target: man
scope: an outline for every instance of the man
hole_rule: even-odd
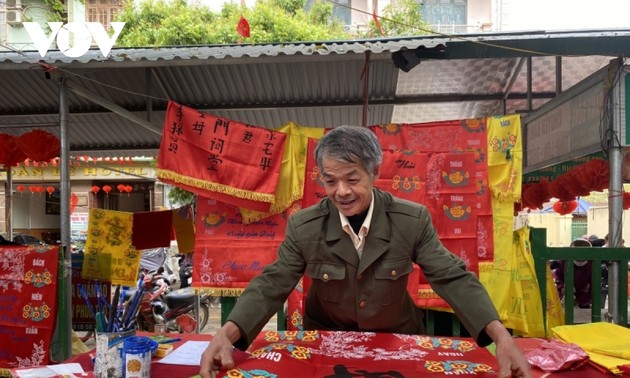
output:
[[[503,325],[486,291],[474,275],[466,270],[464,262],[446,249],[439,240],[426,206],[399,199],[374,187],[382,161],[382,149],[374,133],[364,127],[342,126],[330,131],[321,138],[315,150],[315,157],[327,195],[322,201],[293,215],[289,220],[284,241],[279,248],[277,260],[266,267],[261,275],[253,279],[236,304],[227,321],[217,333],[202,356],[200,374],[203,378],[214,377],[221,367],[230,368],[234,365],[232,354],[233,345],[244,350],[282,305],[302,275],[306,274],[312,281],[305,303],[304,324],[305,329],[363,331],[410,334],[423,333],[422,312],[414,304],[406,289],[408,276],[414,262],[418,264],[435,291],[451,305],[461,321],[481,347],[495,341],[500,377],[532,377],[528,363]]]

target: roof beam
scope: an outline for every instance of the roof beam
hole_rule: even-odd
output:
[[[454,102],[494,101],[513,100],[523,100],[528,98],[528,93],[508,93],[500,92],[489,94],[428,94],[399,96],[392,99],[370,99],[369,105],[407,105],[427,103]],[[195,104],[195,108],[207,111],[230,110],[274,109],[315,107],[363,106],[363,102],[360,98],[342,102],[333,101],[314,102],[301,102],[285,103],[279,102],[251,104]],[[125,118],[129,119],[154,132],[161,135],[161,130],[157,131],[151,123],[135,115],[134,112],[146,112],[146,105],[142,105],[130,110],[125,109],[93,94],[84,93],[90,101],[102,101],[108,104],[98,104]],[[37,111],[33,109],[22,109],[14,112],[0,113],[0,117],[5,116],[30,118],[37,116],[54,115],[58,114],[56,109],[41,110]],[[107,113],[100,109],[87,110],[83,109],[70,109],[72,115],[95,115]],[[538,92],[532,94],[532,99],[550,99],[556,96],[556,92]],[[153,105],[153,112],[166,110],[166,105]],[[71,91],[82,96],[83,90],[75,88]],[[13,123],[12,127],[30,126],[30,122],[18,125]],[[4,126],[0,120],[0,128]]]
[[[135,114],[114,103],[95,94],[71,84],[67,81],[66,85],[68,89],[74,93],[91,101],[125,118],[155,134],[160,135],[162,134],[162,130],[157,130],[152,123],[139,117]]]

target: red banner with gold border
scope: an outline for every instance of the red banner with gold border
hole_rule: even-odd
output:
[[[237,207],[199,196],[197,204],[198,208],[196,220],[195,252],[193,256],[193,287],[213,290],[215,295],[230,296],[237,296],[247,285],[252,278],[261,273],[264,267],[276,259],[278,247],[284,239],[287,216],[300,208],[292,205],[285,213],[272,216],[259,221],[243,224],[242,215]]]
[[[264,128],[252,126],[192,109],[173,102],[169,102],[165,118],[163,133],[157,164],[157,176],[162,180],[174,185],[185,185],[187,189],[204,196],[212,198],[214,193],[221,195],[220,200],[245,208],[256,209],[248,204],[254,202],[273,203],[285,146],[286,134]]]
[[[48,364],[50,359],[49,353],[51,338],[55,322],[57,289],[58,248],[45,245],[36,247],[14,246],[0,246],[0,340],[0,366],[12,368],[30,367]]]

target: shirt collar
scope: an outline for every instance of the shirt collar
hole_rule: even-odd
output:
[[[368,212],[359,232],[360,233],[362,229],[366,228],[365,229],[365,231],[364,235],[367,235],[368,232],[371,224],[372,214],[373,216],[374,202],[374,193],[372,193],[372,197]],[[340,212],[339,212],[342,228],[346,228],[347,225],[351,231],[351,229],[352,229],[349,222],[347,217]]]

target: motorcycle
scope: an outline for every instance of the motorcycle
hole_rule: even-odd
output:
[[[199,322],[199,329],[203,329],[207,325],[209,317],[209,310],[211,303],[211,296],[203,294],[200,298],[199,313],[195,318],[195,294],[191,287],[170,291],[169,283],[161,275],[147,274],[143,281],[146,291],[143,296],[140,306],[137,318],[137,326],[139,330],[145,331],[154,332],[156,325],[164,325],[164,331],[169,332],[194,332]]]

